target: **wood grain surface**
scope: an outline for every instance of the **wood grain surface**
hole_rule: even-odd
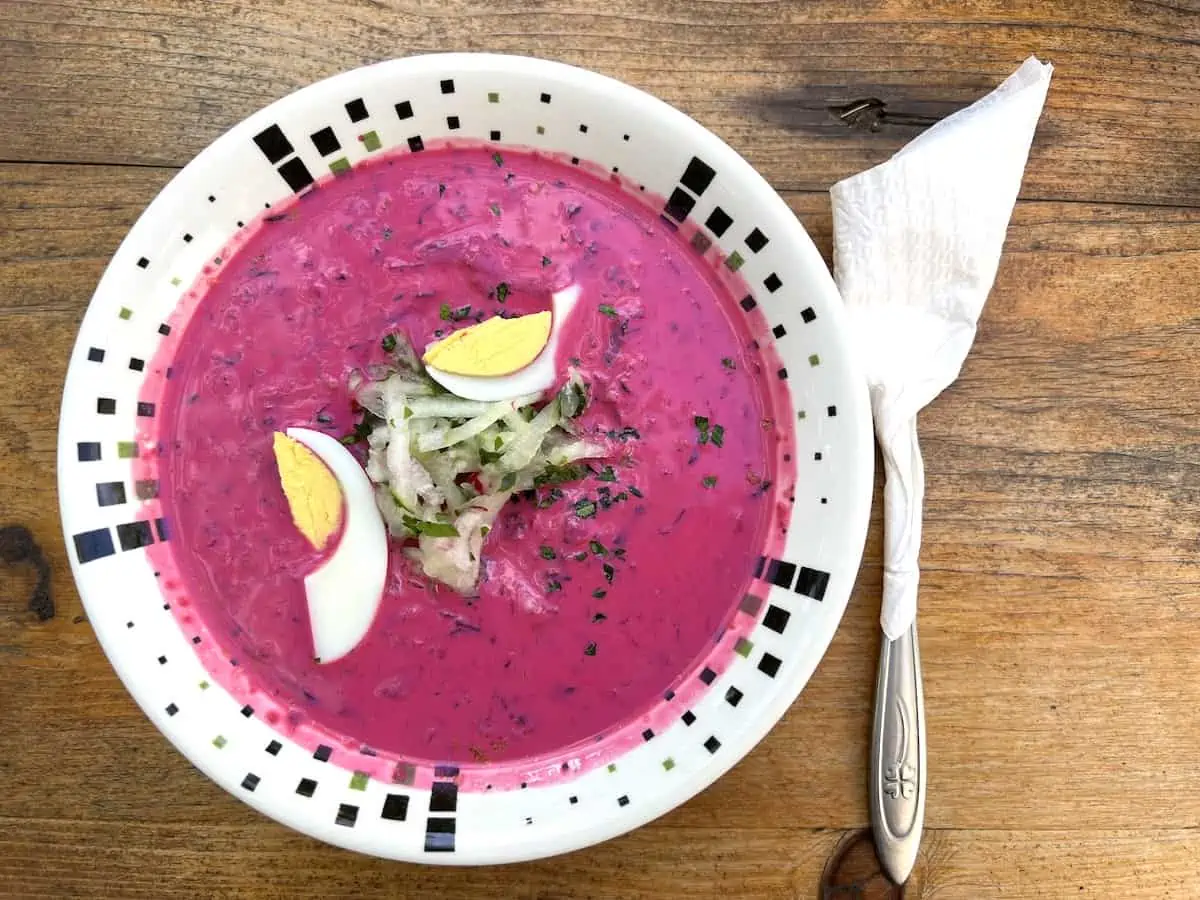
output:
[[[833,119],[826,107],[875,96],[892,111],[942,117],[985,92],[1033,51],[1058,67],[995,287],[963,376],[921,419],[928,478],[921,610],[931,785],[924,852],[909,898],[1200,898],[1200,290],[1200,4],[1192,0],[1018,2],[611,0],[604,4],[534,0],[210,2],[206,0],[0,0],[0,523],[26,523],[50,555],[58,615],[42,623],[23,608],[29,575],[0,569],[0,897],[179,897],[818,898],[821,870],[847,833],[866,825],[865,782],[881,573],[877,512],[854,599],[829,653],[798,703],[756,751],[702,795],[638,833],[556,860],[497,869],[444,871],[364,859],[286,831],[215,787],[172,750],[123,691],[93,636],[72,583],[57,517],[54,456],[58,397],[74,332],[108,257],[149,200],[190,157],[248,112],[310,81],[365,62],[432,49],[502,50],[562,59],[614,75],[675,103],[738,148],[781,190],[826,254],[830,244],[829,184],[886,157],[917,132],[912,128],[851,129]]]

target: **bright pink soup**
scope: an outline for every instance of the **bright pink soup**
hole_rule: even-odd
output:
[[[162,504],[173,530],[172,553],[193,610],[255,688],[288,710],[285,725],[315,724],[357,745],[415,760],[465,763],[535,757],[606,734],[655,704],[712,646],[736,609],[767,537],[781,429],[773,426],[772,400],[757,373],[764,361],[725,283],[734,280],[619,185],[544,156],[477,147],[430,150],[360,166],[265,219],[216,272],[185,327],[162,400]],[[403,331],[417,348],[478,316],[548,309],[550,292],[575,280],[584,290],[563,355],[577,361],[592,392],[583,427],[614,450],[584,481],[511,501],[484,545],[484,577],[476,599],[422,583],[393,544],[385,596],[369,635],[353,653],[331,665],[314,663],[302,581],[320,561],[292,524],[274,465],[272,434],[293,425],[346,434],[356,421],[346,381],[351,370],[384,362],[381,337]],[[698,441],[697,415],[724,429],[722,446]],[[574,510],[583,497],[598,504],[597,515],[583,520]]]

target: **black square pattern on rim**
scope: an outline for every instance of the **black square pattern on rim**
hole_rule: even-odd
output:
[[[501,132],[498,130],[490,130],[490,140],[495,141],[501,141]]]
[[[102,349],[93,347],[89,349],[87,358],[89,362],[103,363],[105,356],[105,351]]]
[[[706,220],[705,225],[711,233],[718,237],[722,236],[732,224],[732,219],[720,206],[715,207]]]
[[[87,461],[95,461],[101,459],[101,445],[97,442],[79,442],[77,445],[78,460],[82,462]]]
[[[715,171],[698,157],[693,156],[679,182],[697,195],[703,194],[715,177]]]
[[[106,528],[91,531],[79,533],[73,536],[73,540],[78,560],[82,564],[112,555],[116,552],[111,532]]]
[[[618,798],[618,804],[620,807],[624,807],[628,805],[630,801],[628,795],[623,795]]]
[[[813,322],[817,317],[815,312],[810,306],[801,311],[802,320],[807,324]]]
[[[96,483],[97,502],[100,507],[124,504],[126,500],[126,495],[124,483],[119,481],[113,482]]]
[[[786,328],[781,324],[773,327],[772,332],[774,337],[777,339],[784,337],[786,334]]]
[[[116,403],[115,399],[109,398],[98,398],[97,405],[97,413],[103,415],[113,415],[116,411]]]
[[[456,783],[435,781],[432,785],[429,807],[429,812],[456,812],[458,788]]]
[[[242,781],[241,786],[248,791],[253,792],[257,787],[260,782],[260,777],[253,773],[248,773]]]
[[[675,188],[666,203],[664,210],[669,216],[681,222],[688,216],[695,205],[696,201],[690,194],[679,188]]]
[[[298,784],[295,793],[302,796],[309,798],[313,796],[318,785],[316,781],[308,778],[302,778]]]
[[[777,292],[782,285],[781,278],[775,273],[771,273],[763,282],[764,286],[772,293]]]
[[[540,102],[544,104],[550,104],[552,99],[551,94],[542,92],[540,96]]]
[[[356,822],[359,809],[356,805],[340,803],[335,820],[336,825],[353,828]]]
[[[273,124],[254,136],[253,140],[266,157],[270,163],[275,164],[294,152],[294,148],[281,129],[277,124]]]
[[[765,575],[765,580],[784,588],[791,588],[797,569],[795,564],[785,561],[772,559],[768,564]]]
[[[409,797],[405,795],[389,793],[386,798],[381,813],[381,818],[392,821],[406,821],[409,802]]]
[[[398,118],[402,120],[412,118],[414,114],[411,102],[409,101],[403,101],[395,104],[395,110]]]
[[[146,257],[142,257],[137,260],[137,266],[140,268],[145,269],[149,266],[149,261]]]
[[[442,817],[428,817],[426,827],[425,852],[453,852],[455,847],[455,838],[456,822],[454,818]]]
[[[254,715],[254,710],[252,706],[248,705],[244,705],[240,711],[244,718],[250,718]]]
[[[282,748],[282,746],[280,742],[276,740],[271,740],[264,750],[272,756],[277,756]]]
[[[179,709],[175,703],[170,703],[165,709],[168,716],[174,716],[178,713]]]
[[[458,130],[460,127],[460,120],[458,116],[453,115],[446,118],[447,126],[450,130]]]
[[[151,545],[154,542],[149,521],[141,520],[128,523],[119,524],[117,528],[118,540],[123,551],[128,551]]]
[[[711,753],[715,753],[720,748],[721,744],[719,740],[714,736],[710,736],[704,743],[705,748]]]
[[[827,589],[830,577],[828,572],[802,566],[795,588],[795,592],[819,601],[822,601]]]
[[[440,89],[442,94],[451,94],[455,93],[455,84],[453,79],[445,79],[440,81]]]
[[[652,729],[646,728],[642,733],[643,741],[648,741],[654,738],[654,733]]]
[[[757,253],[766,246],[769,240],[758,228],[754,228],[744,241],[751,251]]]
[[[332,748],[322,744],[317,747],[313,754],[313,758],[321,762],[326,762],[330,759],[332,752]]]
[[[415,152],[420,152],[424,150],[423,138],[418,134],[417,136],[408,137],[407,141],[410,151]]]
[[[361,98],[349,101],[345,105],[345,109],[351,122],[358,122],[368,118],[368,112],[364,102]]]
[[[690,726],[696,721],[696,717],[692,711],[688,710],[681,717],[682,721],[688,726]]]
[[[298,157],[294,157],[278,167],[278,172],[293,192],[300,192],[314,183],[314,179],[303,160]]]
[[[770,605],[764,617],[763,622],[764,627],[776,632],[782,634],[786,628],[791,615],[787,610],[775,605]]]
[[[129,360],[129,368],[133,371],[137,371],[139,372],[144,370],[144,360],[134,357]]]
[[[337,137],[332,128],[328,126],[310,135],[310,139],[317,151],[323,155],[328,155],[335,152],[340,149],[341,145]]]
[[[764,653],[763,658],[759,661],[758,669],[770,677],[774,678],[782,664],[782,660],[775,656],[769,653]]]
[[[726,702],[732,706],[736,707],[740,702],[744,695],[738,688],[732,686],[726,691],[725,698]]]
[[[705,685],[711,685],[715,679],[717,673],[711,668],[706,666],[700,673],[699,678]]]
[[[741,307],[744,311],[749,312],[755,308],[757,304],[755,298],[751,295],[745,295],[740,302]]]

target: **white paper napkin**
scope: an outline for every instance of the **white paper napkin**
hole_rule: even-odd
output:
[[[881,624],[888,637],[895,640],[908,629],[916,614],[925,472],[917,439],[916,414],[956,378],[973,341],[977,321],[994,280],[1007,227],[1053,69],[1032,57],[989,95],[928,129],[886,163],[833,185],[835,277],[847,307],[869,384],[876,432],[885,463],[885,565]]]

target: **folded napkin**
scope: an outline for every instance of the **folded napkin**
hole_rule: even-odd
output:
[[[876,433],[885,462],[885,565],[881,624],[888,638],[898,639],[915,621],[925,473],[917,439],[916,415],[956,378],[973,341],[977,321],[994,280],[1007,227],[1053,69],[1032,57],[989,95],[928,129],[885,163],[832,186],[835,276],[848,311],[870,390]]]

